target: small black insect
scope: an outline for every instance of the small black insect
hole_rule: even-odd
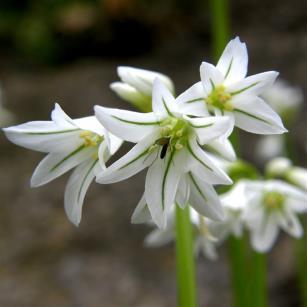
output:
[[[168,147],[170,143],[170,138],[163,137],[161,138],[157,140],[156,140],[155,144],[162,146],[162,148],[160,154],[160,158],[163,159],[164,159],[165,156],[167,152]]]

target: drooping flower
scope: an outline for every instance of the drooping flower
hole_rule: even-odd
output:
[[[174,94],[174,86],[172,80],[167,76],[157,72],[141,69],[125,66],[121,66],[117,68],[117,72],[122,82],[113,82],[110,86],[111,88],[118,96],[136,106],[140,111],[147,112],[151,111],[151,99],[153,83],[155,78],[159,78],[170,91]]]
[[[213,235],[218,241],[220,243],[225,240],[231,235],[237,238],[241,238],[243,234],[244,226],[244,213],[248,205],[250,196],[248,192],[248,188],[246,180],[240,180],[227,192],[220,195],[221,202],[225,213],[225,217],[223,221],[217,222],[212,221],[210,224],[211,231]]]
[[[277,180],[270,180],[268,181],[252,181],[248,182],[248,206],[246,206],[245,216],[244,218],[247,226],[250,230],[251,242],[254,249],[260,252],[265,252],[271,249],[278,235],[279,229],[282,229],[293,237],[298,238],[302,236],[303,230],[298,218],[297,214],[307,211],[307,193],[287,183]]]
[[[230,116],[234,121],[236,126],[249,132],[260,134],[280,134],[287,131],[284,127],[278,114],[269,107],[259,95],[261,94],[273,84],[279,73],[272,71],[266,72],[246,77],[247,72],[248,58],[247,51],[245,43],[240,42],[239,38],[234,38],[226,47],[216,66],[203,61],[200,67],[200,71],[201,81],[195,84],[190,88],[178,97],[178,101],[186,111],[187,114],[198,116],[205,116],[209,114],[224,115]]]
[[[211,184],[226,184],[231,182],[228,176],[214,164],[200,146],[209,143],[222,135],[229,136],[233,127],[228,117],[203,117],[193,118],[186,115],[176,102],[174,97],[159,79],[155,79],[153,89],[152,108],[154,112],[146,113],[140,113],[97,106],[95,108],[97,118],[111,132],[122,139],[130,142],[137,143],[129,152],[96,177],[99,183],[112,183],[126,179],[148,167],[145,185],[145,192],[139,206],[146,204],[155,223],[162,228],[166,227],[167,214],[175,201],[184,206],[187,200],[191,199],[191,204],[199,213],[214,219],[221,218],[222,212],[218,197]]]
[[[190,208],[190,216],[191,222],[194,226],[195,240],[194,246],[195,254],[201,254],[207,258],[211,260],[216,260],[218,255],[216,249],[216,239],[211,235],[210,230],[210,222],[211,221],[200,215],[192,208]],[[173,207],[168,214],[167,221],[168,219],[167,225],[165,229],[161,229],[157,228],[148,234],[145,239],[145,245],[149,247],[160,247],[165,245],[171,242],[175,239],[175,207]]]
[[[105,168],[104,162],[108,160],[111,155],[116,152],[121,145],[122,141],[113,135],[107,133],[103,126],[99,123],[97,119],[93,116],[76,119],[71,119],[57,103],[51,115],[52,121],[36,121],[6,128],[3,129],[8,139],[12,142],[20,146],[49,154],[38,164],[31,178],[31,187],[37,187],[43,185],[58,177],[71,169],[75,168],[68,181],[65,191],[65,210],[70,221],[77,225],[80,223],[83,203],[87,189],[97,173]]]

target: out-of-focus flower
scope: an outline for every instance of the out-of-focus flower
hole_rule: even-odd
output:
[[[110,85],[111,88],[118,96],[136,106],[140,111],[147,112],[151,111],[152,101],[152,93],[153,83],[156,78],[159,78],[164,85],[174,94],[174,86],[172,80],[167,76],[157,72],[142,69],[132,68],[134,67],[119,66],[117,70],[118,75],[122,82],[115,82]]]
[[[302,236],[303,230],[298,218],[296,214],[304,212],[307,210],[307,194],[301,190],[287,183],[277,180],[271,180],[267,181],[252,181],[248,182],[247,195],[248,193],[248,203],[245,212],[244,217],[246,224],[250,231],[251,241],[253,248],[259,252],[266,252],[271,249],[278,235],[279,229],[282,229],[292,236],[298,238]]]
[[[224,209],[225,215],[225,219],[220,222],[210,222],[211,229],[213,236],[217,238],[220,243],[225,240],[231,235],[238,238],[242,238],[244,227],[244,221],[243,216],[249,201],[248,187],[247,184],[248,181],[240,180],[227,192],[221,195],[220,196],[221,202]]]
[[[263,161],[266,161],[278,156],[283,155],[285,151],[285,141],[282,135],[270,135],[268,136],[264,136],[260,137],[257,143],[256,153],[257,157]]]
[[[198,116],[208,116],[208,114],[223,115],[230,116],[238,127],[249,132],[260,134],[281,134],[287,131],[284,127],[280,118],[259,96],[261,94],[273,84],[279,73],[271,71],[246,77],[247,71],[248,57],[245,43],[241,43],[238,37],[229,42],[216,66],[203,61],[200,67],[201,82],[196,83],[190,88],[178,97],[178,102],[184,106],[187,114]]]
[[[307,190],[307,169],[303,168],[304,167],[293,166],[293,164],[291,160],[287,158],[283,157],[280,157],[273,159],[267,163],[265,170],[267,176],[271,178],[281,178],[285,180],[294,185],[295,185],[304,190]]]
[[[302,105],[304,98],[303,93],[301,89],[297,87],[291,86],[286,82],[281,80],[279,80],[275,83],[265,91],[261,95],[265,100],[282,118],[287,124],[291,124],[295,116],[300,109]]]
[[[233,127],[228,117],[200,117],[196,118],[188,117],[176,102],[172,95],[162,82],[156,79],[153,88],[153,101],[152,105],[153,113],[140,113],[97,106],[95,108],[97,118],[111,132],[124,140],[137,143],[129,152],[96,177],[99,183],[111,183],[123,180],[130,177],[149,166],[145,184],[145,193],[138,207],[140,212],[145,205],[148,207],[154,222],[161,228],[165,228],[167,223],[167,215],[170,209],[176,201],[179,205],[184,206],[190,198],[191,205],[201,214],[214,219],[222,219],[223,211],[218,197],[211,184],[228,184],[232,182],[224,171],[215,165],[200,146],[206,144],[222,136],[228,137]]]
[[[191,221],[194,226],[195,236],[195,252],[197,255],[201,253],[206,257],[211,260],[217,259],[216,244],[216,239],[211,235],[210,230],[210,222],[211,221],[200,215],[192,208],[190,208],[190,215]],[[157,228],[147,235],[145,239],[145,245],[151,247],[158,247],[163,246],[171,242],[175,239],[175,207],[172,207],[172,210],[169,211],[168,218],[167,226],[165,229],[161,229]]]
[[[65,195],[65,210],[70,221],[77,225],[81,222],[82,207],[86,192],[96,173],[101,172],[105,167],[104,163],[109,159],[110,155],[116,152],[121,145],[122,141],[116,137],[107,133],[103,126],[100,124],[94,116],[86,117],[78,119],[72,119],[56,104],[54,109],[51,115],[52,121],[36,121],[10,127],[4,129],[5,134],[10,141],[20,146],[37,151],[49,153],[39,164],[35,170],[31,179],[31,187],[37,187],[47,183],[58,177],[73,168],[75,168],[66,186]]]

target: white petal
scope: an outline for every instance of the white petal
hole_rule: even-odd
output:
[[[59,104],[58,105],[56,102],[55,107],[51,114],[51,117],[54,122],[58,126],[64,128],[70,129],[75,127],[75,125],[73,121],[62,109]]]
[[[67,129],[62,128],[58,126],[54,123],[50,121],[37,121],[33,122],[30,122],[16,126],[9,127],[3,129],[8,139],[15,144],[29,149],[44,152],[57,152],[74,148],[79,145],[80,146],[83,142],[79,136],[80,130],[77,128]]]
[[[97,182],[106,184],[121,181],[130,177],[139,172],[151,164],[152,164],[153,160],[158,157],[157,151],[149,152],[150,147],[154,144],[155,138],[153,134],[138,143],[126,154],[114,163],[101,173],[97,175]],[[153,133],[156,135],[156,132]]]
[[[175,104],[175,99],[173,96],[165,86],[159,79],[155,79],[153,86],[152,101],[152,107],[153,111],[158,118],[162,119],[169,116],[173,116],[178,112],[176,102]]]
[[[259,252],[266,252],[270,250],[273,246],[273,245],[276,240],[278,233],[278,227],[275,220],[276,218],[273,216],[266,216],[262,221],[261,226],[253,231],[251,231],[251,241],[253,248]]]
[[[117,68],[117,72],[122,81],[128,84],[133,87],[137,90],[150,97],[152,93],[152,86],[155,79],[159,78],[168,89],[172,92],[174,92],[174,87],[173,83],[169,77],[158,72],[141,69],[125,66],[121,66]]]
[[[287,131],[284,127],[281,119],[278,114],[265,103],[261,98],[257,97],[246,96],[242,96],[241,98],[233,102],[234,106],[235,124],[240,128],[244,130],[252,133],[263,134],[279,134],[283,133]]]
[[[296,238],[300,238],[303,234],[303,229],[300,223],[298,218],[294,215],[294,213],[289,210],[285,210],[284,212],[280,212],[278,215],[279,224],[283,230]]]
[[[194,172],[198,174],[202,179],[208,183],[215,184],[231,184],[232,182],[226,173],[211,160],[207,154],[200,148],[195,139],[190,139],[188,143],[188,147],[190,163],[189,168]]]
[[[176,102],[180,111],[180,113],[192,116],[199,116],[197,117],[205,116],[209,116],[209,113],[207,109],[206,103],[204,102],[204,98],[205,96],[203,86],[201,82],[198,82],[192,86],[176,98]]]
[[[138,142],[147,135],[151,133],[159,123],[159,122],[154,113],[142,113],[123,110],[102,107],[100,106],[95,106],[95,113],[97,118],[102,124],[106,129],[118,137],[124,140],[132,142]]]
[[[77,167],[74,171],[70,177],[65,190],[64,205],[65,203],[65,210],[69,220],[77,226],[79,225],[81,219],[83,202],[84,202],[85,195],[90,184],[94,178],[94,169],[98,165],[98,160],[94,160],[90,159]]]
[[[74,167],[83,162],[93,155],[94,155],[96,148],[86,147],[83,145],[73,150],[73,151],[57,153],[51,153],[46,156],[39,164],[36,168],[32,176],[31,181],[31,187],[37,187],[47,183],[51,181],[60,176]]]
[[[116,153],[123,143],[123,140],[114,135],[110,133],[108,133],[108,138],[109,142],[108,143],[108,147],[110,154],[110,155],[114,155]]]
[[[223,84],[224,77],[220,71],[213,65],[205,62],[203,62],[200,67],[200,72],[201,80],[203,87],[205,95],[206,98],[216,86]]]
[[[73,120],[75,125],[79,128],[83,130],[90,131],[97,134],[101,136],[105,135],[106,131],[99,121],[97,119],[95,116],[87,116],[89,117],[85,117]]]
[[[145,187],[145,197],[154,222],[158,225],[159,228],[165,228],[167,221],[167,215],[172,205],[174,205],[176,193],[180,178],[184,171],[187,163],[186,158],[186,151],[183,149],[167,153],[165,158],[163,159],[158,158],[149,168],[146,176]]]
[[[224,219],[224,213],[219,197],[214,189],[212,185],[208,184],[193,173],[189,173],[190,191],[190,204],[199,214],[207,217],[211,219],[216,221],[220,221]]]
[[[233,124],[230,118],[225,116],[216,116],[197,118],[191,118],[184,116],[185,119],[189,122],[191,127],[193,128],[197,135],[198,140],[201,145],[208,143],[221,136],[228,137],[233,129]]]
[[[247,71],[248,59],[246,44],[241,42],[239,38],[237,37],[230,41],[224,50],[222,55],[217,64],[217,69],[223,74],[224,78],[224,85],[230,84],[243,79],[246,75]]]
[[[230,141],[229,140],[222,137],[221,137],[209,143],[208,146],[210,148],[214,151],[214,153],[231,162],[235,161],[236,159],[236,154],[234,149]]]
[[[134,224],[138,224],[150,222],[151,218],[150,212],[146,203],[145,196],[143,195],[141,199],[135,209],[132,215],[131,219],[131,223]]]
[[[168,227],[165,229],[157,229],[153,231],[148,235],[146,236],[145,241],[145,245],[148,247],[160,247],[165,245],[171,242],[174,238],[174,227]]]
[[[183,176],[182,176],[180,181],[176,197],[176,201],[179,206],[183,209],[187,204],[189,200],[190,193],[190,189],[188,179],[186,175],[185,175]]]
[[[216,249],[216,247],[214,243],[210,241],[205,237],[201,236],[199,236],[196,241],[195,244],[195,251],[197,255],[200,252],[202,252],[203,256],[207,257],[210,260],[217,260],[218,256]]]
[[[259,95],[270,87],[274,82],[278,75],[278,73],[274,71],[268,71],[270,72],[266,72],[250,76],[236,83],[232,84],[227,87],[227,92],[231,93],[234,96],[245,95]]]

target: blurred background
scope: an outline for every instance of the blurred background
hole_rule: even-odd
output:
[[[55,101],[73,118],[91,114],[94,104],[116,107],[130,108],[109,89],[109,83],[117,80],[116,69],[117,65],[129,65],[163,72],[173,79],[179,93],[199,79],[199,64],[203,60],[213,61],[209,3],[201,0],[188,1],[184,0],[79,0],[0,0],[0,76],[3,104],[14,116],[10,125],[32,120],[48,120]],[[143,173],[121,183],[105,186],[93,184],[86,197],[81,225],[78,229],[67,221],[63,208],[63,196],[67,175],[45,186],[32,190],[29,186],[30,176],[42,155],[14,146],[0,134],[0,193],[1,197],[0,220],[0,306],[9,307],[71,306],[76,307],[123,307],[130,306],[163,307],[176,305],[176,292],[174,250],[172,245],[158,249],[143,248],[143,238],[151,230],[146,225],[130,225],[130,217],[143,191]],[[247,43],[250,59],[249,74],[275,69],[291,84],[301,87],[307,97],[306,73],[307,69],[307,2],[303,0],[289,1],[285,0],[257,1],[231,1],[231,20],[232,36],[238,35]],[[292,241],[282,236],[270,256],[269,263],[270,306],[284,307],[300,306]],[[222,247],[218,260],[214,263],[200,257],[197,264],[200,306],[230,306],[230,289],[225,251]],[[291,129],[291,135],[295,136],[295,148],[300,164],[307,166],[305,147],[307,142],[306,105]],[[241,134],[243,144],[242,150],[243,158],[261,165],[255,154],[256,136]]]

